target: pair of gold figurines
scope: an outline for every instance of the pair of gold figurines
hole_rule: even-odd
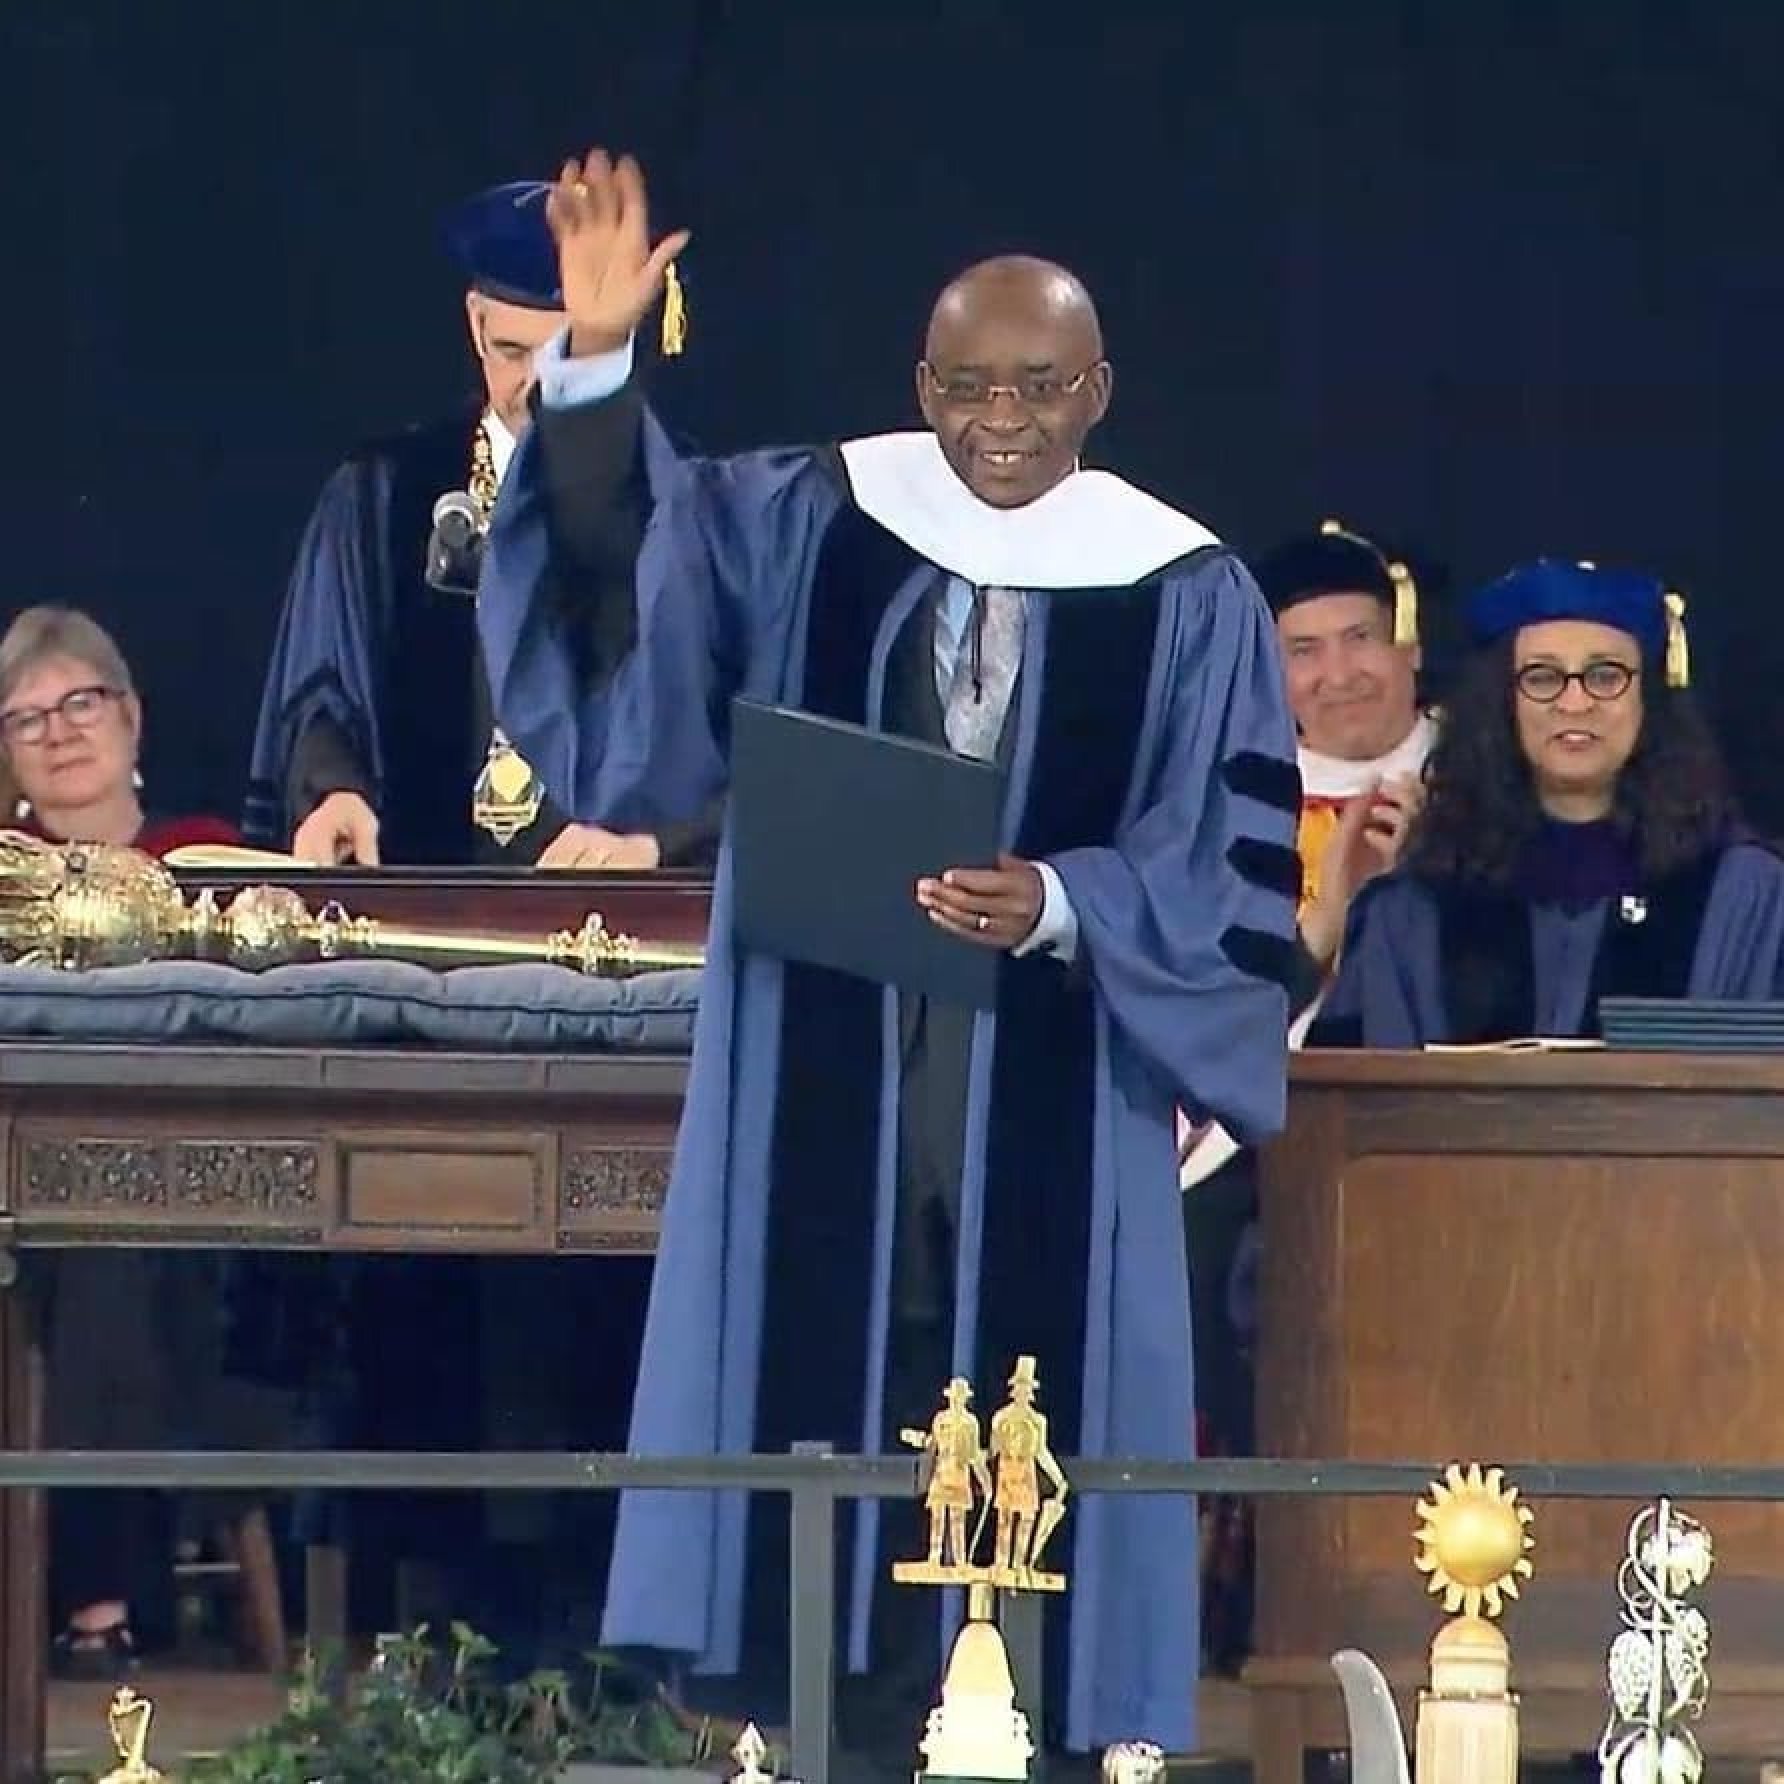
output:
[[[970,1406],[972,1388],[964,1376],[951,1378],[929,1426],[901,1430],[901,1440],[922,1453],[920,1482],[929,1524],[926,1556],[893,1564],[893,1580],[902,1585],[968,1586],[967,1616],[954,1641],[941,1686],[940,1701],[929,1713],[918,1746],[925,1762],[920,1780],[982,1780],[1024,1784],[1034,1749],[1026,1713],[1019,1707],[1009,1656],[994,1618],[999,1593],[1065,1591],[1065,1575],[1043,1568],[1045,1547],[1064,1518],[1069,1485],[1048,1443],[1048,1421],[1035,1404],[1039,1386],[1034,1355],[1020,1355],[1009,1381],[1009,1400],[993,1414],[986,1430]],[[990,1561],[981,1562],[986,1522],[996,1517]]]
[[[1041,1570],[1043,1552],[1065,1515],[1068,1483],[1048,1445],[1047,1420],[1035,1404],[1039,1386],[1034,1355],[1019,1356],[1008,1384],[1010,1399],[991,1417],[988,1433],[982,1434],[980,1417],[969,1408],[973,1390],[966,1378],[955,1375],[945,1387],[942,1406],[926,1428],[904,1428],[900,1440],[922,1453],[922,1480],[928,1523],[928,1553],[923,1559],[894,1563],[893,1578],[900,1584],[984,1586],[1006,1590],[1063,1592],[1065,1575]],[[978,1564],[987,1518],[996,1515],[991,1561]],[[1043,1497],[1043,1478],[1053,1491]]]

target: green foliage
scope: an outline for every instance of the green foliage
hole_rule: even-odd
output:
[[[697,1764],[710,1757],[711,1739],[704,1727],[689,1728],[650,1684],[604,1655],[590,1655],[591,1672],[581,1689],[562,1671],[540,1671],[510,1682],[493,1675],[494,1644],[456,1622],[444,1651],[428,1640],[427,1627],[381,1641],[371,1667],[346,1689],[336,1689],[328,1668],[308,1656],[293,1683],[284,1715],[220,1755],[180,1773],[193,1784],[383,1784],[550,1784],[573,1758],[659,1766]]]

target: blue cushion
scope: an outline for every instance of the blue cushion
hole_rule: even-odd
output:
[[[689,1050],[700,974],[694,969],[647,973],[628,979],[600,979],[556,966],[529,963],[457,968],[443,973],[400,961],[355,960],[298,964],[253,973],[213,963],[177,961],[77,972],[29,966],[0,966],[0,1035],[102,1042],[228,1041],[277,1046],[320,1046],[361,1043],[430,1044],[465,1050],[679,1052]]]

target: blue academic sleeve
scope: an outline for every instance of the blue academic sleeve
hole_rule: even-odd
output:
[[[1285,1112],[1287,991],[1294,966],[1294,898],[1300,869],[1292,848],[1300,798],[1294,743],[1273,627],[1263,601],[1238,561],[1223,553],[1167,585],[1169,639],[1153,701],[1163,728],[1155,771],[1112,847],[1069,851],[1052,858],[1078,918],[1080,958],[1119,1031],[1186,1105],[1217,1118],[1237,1137],[1251,1143],[1280,1128]]]
[[[288,811],[287,782],[298,741],[307,727],[321,716],[333,720],[376,786],[385,768],[377,725],[377,670],[388,614],[388,568],[383,557],[391,490],[389,466],[374,459],[352,461],[339,467],[325,485],[299,545],[265,682],[251,758],[244,833],[256,845],[285,848],[297,815]]]
[[[1692,998],[1769,1002],[1784,998],[1784,862],[1772,848],[1755,842],[1739,842],[1725,850],[1707,901],[1688,986]]]
[[[509,471],[493,523],[480,592],[478,618],[499,721],[557,798],[580,819],[645,830],[692,818],[725,789],[730,697],[741,690],[777,696],[794,614],[809,582],[816,539],[840,497],[806,452],[758,453],[721,461],[675,459],[647,413],[641,442],[651,509],[635,564],[636,642],[625,660],[596,685],[579,675],[560,611],[548,597],[554,564],[542,429],[531,430]]]
[[[1358,892],[1348,913],[1338,969],[1307,1039],[1309,1048],[1356,1047],[1407,1049],[1448,1039],[1442,984],[1436,904],[1424,886],[1402,871],[1372,880]]]

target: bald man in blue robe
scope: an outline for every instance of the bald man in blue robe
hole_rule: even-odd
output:
[[[731,697],[739,694],[924,740],[1003,765],[1007,788],[996,864],[937,863],[912,893],[940,929],[1002,956],[995,1009],[974,1012],[741,948],[733,936],[729,843],[719,856],[707,976],[633,1408],[632,1449],[679,1456],[774,1450],[801,1438],[886,1454],[955,1371],[992,1390],[1019,1353],[1034,1353],[1057,1454],[1188,1459],[1193,1449],[1190,1319],[1175,1172],[1174,1101],[1257,1139],[1281,1124],[1296,892],[1294,743],[1270,617],[1243,566],[1197,521],[1077,459],[1112,390],[1095,311],[1077,279],[1039,260],[988,261],[944,291],[931,321],[916,394],[931,430],[716,461],[666,459],[631,370],[631,341],[685,235],[650,245],[640,173],[597,153],[566,168],[550,202],[570,326],[542,355],[540,418],[498,506],[478,612],[501,721],[559,798],[621,830],[687,817],[726,789]],[[1058,1619],[1056,1739],[1077,1750],[1134,1735],[1191,1747],[1197,1650],[1195,1506],[1187,1498],[1089,1496],[1074,1502],[1069,1620]],[[773,1591],[739,1494],[633,1493],[623,1502],[606,1612],[606,1640],[679,1652],[712,1673],[739,1669],[746,1603]],[[566,570],[553,541],[570,518],[633,510],[641,488],[649,517],[635,558],[636,648],[610,679],[586,690],[546,592]],[[854,1521],[848,1645],[857,1670],[885,1630],[887,1552],[871,1505]],[[929,1622],[927,1690],[940,1658]]]

